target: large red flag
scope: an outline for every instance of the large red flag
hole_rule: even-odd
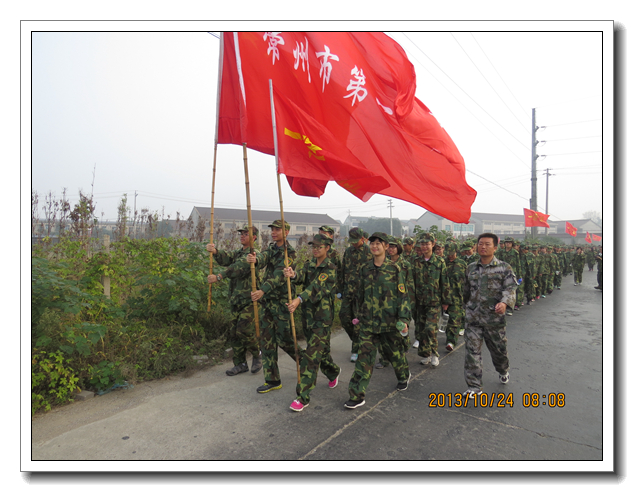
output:
[[[601,241],[602,239],[602,237],[594,234],[592,234],[592,240],[595,241]]]
[[[284,164],[278,171],[286,174],[293,191],[317,197],[322,194],[328,181],[333,180],[364,200],[377,193],[409,201],[455,222],[468,223],[476,192],[466,183],[464,161],[454,143],[426,106],[415,97],[416,83],[414,68],[399,45],[383,33],[240,32],[223,34],[222,77],[219,108],[218,143],[246,144],[250,148],[269,154],[275,154],[270,107],[269,78],[277,92],[277,99],[286,98],[294,124],[307,126],[312,133],[296,131],[286,125],[291,132],[299,133],[323,152],[350,164],[352,155],[366,169],[365,177],[357,177],[355,163],[353,175],[332,174],[333,167],[307,170],[308,164],[320,164],[316,158],[295,166],[289,156],[279,155]],[[347,158],[337,153],[343,146],[347,151]],[[386,181],[380,188],[379,181],[380,176]]]
[[[592,243],[592,239],[590,233],[588,232],[587,231],[585,241],[589,243]]]
[[[549,215],[535,211],[530,209],[524,208],[525,222],[525,227],[542,227],[551,228],[547,222]]]
[[[572,236],[576,237],[577,233],[577,228],[574,227],[571,223],[567,222],[566,223],[566,233],[570,234]]]

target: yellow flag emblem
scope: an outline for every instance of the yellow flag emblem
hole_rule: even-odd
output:
[[[285,127],[284,134],[292,138],[303,141],[307,147],[308,151],[309,158],[313,157],[319,160],[325,160],[325,156],[317,155],[317,151],[321,151],[323,149],[312,143],[308,137],[299,133],[292,131]]]
[[[401,293],[405,293],[405,288],[404,284],[398,284],[398,289]]]
[[[318,280],[322,282],[326,280],[327,280],[328,276],[327,274],[323,273],[318,277]]]

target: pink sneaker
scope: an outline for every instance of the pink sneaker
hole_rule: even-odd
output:
[[[304,408],[308,406],[308,403],[304,404],[298,400],[294,400],[290,405],[290,409],[297,412],[301,412]]]
[[[338,385],[338,381],[341,370],[340,368],[339,373],[335,379],[336,380],[330,381],[328,383],[329,388],[334,388]]]

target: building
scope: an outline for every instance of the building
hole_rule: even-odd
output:
[[[296,246],[300,238],[305,234],[310,238],[319,232],[319,227],[326,224],[335,230],[335,238],[339,235],[341,226],[339,222],[326,214],[289,212],[284,211],[284,220],[290,225],[288,240],[291,245]],[[214,222],[216,226],[220,225],[223,230],[224,237],[228,237],[231,232],[247,223],[247,209],[231,209],[214,207]],[[268,231],[268,225],[281,218],[280,211],[265,211],[252,209],[251,213],[253,225],[261,231]],[[194,207],[190,215],[196,231],[199,227],[200,220],[204,220],[205,227],[203,235],[209,238],[209,226],[211,211],[211,207]]]

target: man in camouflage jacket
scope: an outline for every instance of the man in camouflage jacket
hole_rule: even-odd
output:
[[[364,232],[362,229],[356,227],[349,230],[349,241],[350,246],[345,250],[341,265],[341,274],[337,280],[337,295],[342,302],[339,315],[343,329],[345,330],[352,342],[351,351],[351,363],[357,360],[359,347],[358,338],[358,327],[351,322],[357,317],[356,295],[360,267],[372,259],[369,248],[365,243]]]
[[[246,356],[247,352],[251,353],[253,358],[251,373],[258,373],[262,367],[260,344],[255,332],[255,326],[254,307],[251,299],[252,285],[250,266],[246,261],[246,256],[250,250],[248,228],[244,227],[238,230],[242,247],[233,251],[217,250],[212,242],[205,247],[213,255],[216,262],[219,266],[227,267],[222,274],[208,275],[208,282],[212,284],[225,279],[229,279],[229,302],[233,320],[230,337],[233,354],[234,367],[226,371],[227,376],[233,376],[248,371]],[[254,243],[258,235],[258,229],[252,225],[252,234]],[[256,289],[259,288],[259,282],[256,274]]]
[[[524,292],[526,299],[526,305],[530,305],[535,297],[534,276],[535,256],[529,249],[528,245],[524,243],[521,246],[521,254],[522,268],[524,273],[523,280],[521,285],[524,286]]]
[[[288,301],[288,285],[284,275],[285,261],[285,244],[287,249],[288,263],[291,267],[296,257],[296,253],[292,246],[285,240],[290,228],[289,224],[278,219],[269,225],[273,241],[266,250],[256,255],[247,255],[247,262],[252,263],[257,263],[258,268],[265,270],[260,289],[251,293],[252,300],[257,301],[262,309],[262,324],[261,328],[263,363],[265,384],[257,388],[257,393],[265,393],[282,387],[278,364],[278,347],[282,348],[290,357],[296,360],[295,341],[292,336],[290,315],[287,305]],[[290,295],[294,298],[294,286]],[[303,350],[298,348],[299,356]]]
[[[337,385],[340,368],[333,360],[330,351],[330,337],[334,314],[331,295],[336,285],[336,266],[329,257],[329,250],[333,242],[331,238],[318,233],[308,245],[312,246],[313,258],[296,271],[289,267],[284,272],[285,276],[290,277],[295,285],[302,285],[303,289],[288,306],[291,313],[301,304],[302,308],[302,324],[307,345],[300,363],[300,381],[297,385],[296,390],[298,397],[291,405],[291,410],[300,411],[310,402],[310,393],[315,386],[319,369],[329,379],[329,387],[333,388]]]
[[[447,310],[449,317],[446,330],[447,350],[452,351],[455,347],[457,343],[459,334],[463,331],[465,313],[464,310],[463,297],[464,281],[467,265],[464,261],[457,256],[458,248],[457,244],[448,241],[446,248],[446,254],[447,278],[450,286],[449,305]]]
[[[359,354],[352,377],[349,383],[349,399],[344,406],[349,409],[357,408],[365,403],[365,395],[372,373],[378,346],[393,367],[398,382],[397,390],[401,391],[407,389],[410,376],[408,362],[403,351],[403,345],[401,337],[407,334],[407,323],[411,316],[405,279],[402,270],[398,265],[386,258],[388,243],[387,233],[377,232],[369,237],[372,260],[364,264],[360,270],[357,290],[359,338]]]
[[[468,266],[465,278],[464,299],[466,308],[465,353],[464,374],[468,388],[465,394],[471,397],[482,393],[482,341],[486,343],[492,358],[493,364],[500,377],[500,381],[505,385],[509,380],[509,361],[507,351],[506,322],[505,311],[515,306],[515,292],[518,284],[514,273],[509,264],[498,260],[495,256],[498,242],[498,237],[490,232],[479,235],[478,244],[479,261]]]
[[[436,240],[432,233],[426,232],[420,235],[417,242],[422,248],[423,254],[414,265],[414,279],[416,304],[415,308],[416,318],[417,337],[419,341],[418,354],[421,358],[421,364],[425,365],[431,363],[434,367],[439,364],[437,335],[438,325],[442,311],[447,309],[449,302],[449,285],[445,262],[433,253],[433,246]]]

